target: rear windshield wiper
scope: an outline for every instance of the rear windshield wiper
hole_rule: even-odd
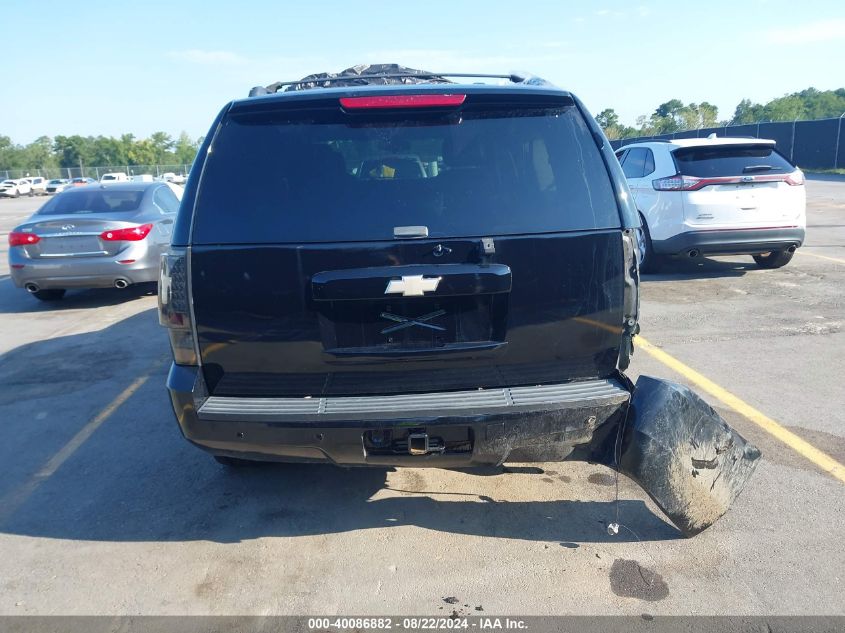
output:
[[[743,173],[754,171],[762,171],[777,170],[781,170],[782,168],[774,166],[761,164],[762,165],[750,165],[743,168]]]

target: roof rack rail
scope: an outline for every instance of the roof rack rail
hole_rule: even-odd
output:
[[[396,72],[369,74],[347,74],[341,73],[335,76],[325,75],[313,75],[297,81],[275,82],[265,87],[259,86],[253,87],[249,93],[249,97],[259,96],[276,93],[283,88],[287,91],[294,86],[300,86],[292,90],[299,90],[322,87],[330,87],[326,84],[337,83],[345,83],[353,85],[366,85],[371,81],[395,80],[395,83],[412,83],[404,81],[410,79],[425,80],[419,83],[452,83],[447,78],[469,78],[506,79],[513,83],[523,83],[535,85],[543,85],[549,83],[542,79],[534,76],[527,77],[515,74],[450,73],[432,73],[413,70],[413,72]]]

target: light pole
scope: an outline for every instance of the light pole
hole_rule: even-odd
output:
[[[795,136],[796,126],[798,118],[793,121],[792,132],[790,152],[790,162],[794,162],[793,158],[794,154]]]

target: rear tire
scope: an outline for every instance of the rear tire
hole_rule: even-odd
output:
[[[32,293],[34,297],[42,301],[57,301],[62,299],[66,293],[66,289],[43,289]]]
[[[244,468],[254,466],[257,462],[250,460],[235,458],[227,456],[213,455],[214,459],[220,464],[230,468]]]
[[[757,265],[761,268],[768,269],[774,269],[782,267],[789,263],[794,255],[794,251],[790,252],[786,250],[781,250],[752,256]]]
[[[663,257],[653,252],[653,246],[648,226],[644,217],[640,214],[642,226],[642,234],[645,244],[643,259],[640,263],[640,271],[644,273],[657,273],[663,263]]]

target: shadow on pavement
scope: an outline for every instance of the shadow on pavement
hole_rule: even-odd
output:
[[[10,277],[0,278],[0,314],[52,312],[58,312],[66,310],[93,308],[117,305],[145,296],[156,295],[156,283],[134,285],[122,290],[110,288],[106,289],[90,289],[68,290],[64,298],[57,301],[41,301],[29,295],[27,291],[21,288],[16,288]]]
[[[681,281],[685,280],[733,277],[742,277],[750,270],[760,270],[755,262],[748,256],[737,256],[737,260],[733,261],[716,260],[707,258],[683,259],[668,259],[662,264],[658,273],[654,274],[642,273],[642,280],[648,282]]]
[[[167,343],[154,318],[155,310],[148,310],[100,331],[67,336],[22,346],[0,358],[0,379],[5,395],[0,401],[0,425],[6,437],[0,451],[5,474],[0,480],[0,504],[7,503],[7,512],[0,511],[0,533],[46,538],[122,542],[153,541],[178,542],[203,540],[228,543],[264,537],[292,537],[408,525],[449,533],[554,542],[594,542],[634,540],[626,531],[610,538],[605,527],[615,514],[615,503],[588,499],[609,497],[612,488],[579,482],[570,486],[567,476],[551,478],[537,466],[444,473],[445,489],[429,494],[423,478],[404,477],[394,490],[385,490],[390,469],[343,469],[328,465],[264,464],[242,469],[225,468],[181,438],[165,389]],[[621,500],[621,519],[646,542],[681,538],[678,531],[651,512],[643,500]],[[52,473],[43,474],[45,465],[137,378],[146,373],[150,377]],[[544,492],[542,501],[524,500],[527,485]],[[516,478],[511,486],[501,486],[496,479]],[[523,497],[516,501],[505,500],[507,493]],[[555,469],[566,474],[568,466],[560,463]],[[588,496],[585,500],[566,499],[571,495]]]

